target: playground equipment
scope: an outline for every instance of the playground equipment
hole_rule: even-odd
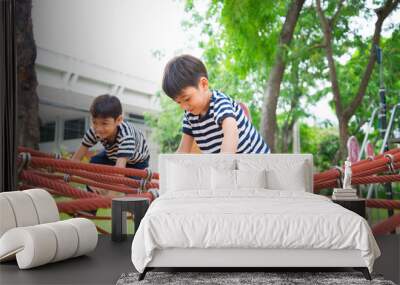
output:
[[[359,161],[352,165],[353,178],[352,179],[352,185],[362,185],[385,184],[393,182],[400,182],[400,176],[399,172],[400,168],[400,148],[396,148],[378,155],[371,159],[371,158]],[[343,178],[343,168],[339,167],[334,168],[314,175],[314,193],[319,193],[321,189],[339,187],[337,188],[342,188]],[[395,231],[396,227],[400,226],[400,214],[389,216],[389,218],[378,224],[373,226],[373,230],[374,234],[379,234],[393,232]],[[400,209],[400,200],[384,199],[371,199],[367,196],[366,203],[367,207],[372,208],[382,208],[390,210],[393,212],[394,209]]]
[[[400,144],[400,135],[394,129],[394,123],[396,118],[396,114],[400,108],[400,102],[391,109],[389,122],[386,129],[380,128],[380,133],[383,134],[383,138],[379,153],[382,154],[386,149],[390,143],[396,143]],[[362,159],[365,152],[367,155],[367,149],[369,142],[368,138],[371,133],[377,112],[381,112],[382,107],[376,107],[373,111],[369,120],[360,150],[358,156],[358,160]],[[390,134],[394,134],[394,138],[390,138]],[[368,157],[368,155],[365,156]]]
[[[58,155],[45,153],[27,148],[19,147],[18,150],[20,154],[17,160],[19,180],[20,180],[19,190],[35,188],[44,188],[51,194],[72,198],[74,199],[69,201],[57,202],[58,210],[72,215],[76,217],[81,217],[104,220],[109,220],[112,218],[107,216],[101,217],[93,216],[82,212],[97,210],[99,208],[110,208],[112,198],[99,195],[99,194],[85,191],[77,188],[77,184],[89,185],[103,189],[123,193],[129,196],[143,197],[152,201],[157,197],[158,181],[158,173],[154,173],[149,169],[144,170],[127,168],[117,168],[112,166],[96,164],[81,163],[63,159]],[[141,177],[141,181],[125,177],[120,175]],[[103,229],[97,226],[98,231],[102,233],[108,233]]]
[[[379,132],[383,140],[379,153],[381,154],[384,152],[389,150],[389,135],[391,134],[395,118],[396,113],[398,108],[400,108],[400,103],[395,104],[392,109],[389,124],[387,124],[387,113],[386,94],[386,90],[383,77],[384,73],[383,58],[383,53],[381,48],[377,45],[375,45],[375,49],[377,62],[379,69],[379,90],[380,106],[374,109],[372,113],[369,121],[367,130],[362,144],[361,149],[359,156],[359,160],[361,159],[366,146],[367,145],[368,137],[372,128],[376,114],[379,112],[378,119],[379,117]],[[400,138],[398,137],[391,141],[400,143]]]
[[[34,188],[44,188],[51,194],[73,198],[69,201],[57,202],[58,210],[75,216],[101,220],[111,220],[109,216],[93,216],[81,213],[84,211],[91,211],[100,208],[111,208],[111,198],[103,196],[76,188],[76,183],[84,184],[124,193],[128,196],[146,197],[151,203],[156,197],[153,190],[159,187],[158,181],[159,177],[158,173],[152,173],[150,169],[143,170],[123,168],[118,168],[111,166],[90,164],[70,161],[63,159],[58,156],[20,147],[19,150],[20,154],[17,162],[19,166],[19,190]],[[365,185],[377,183],[400,182],[400,148],[396,148],[377,156],[372,159],[362,160],[352,165],[353,176],[352,185]],[[337,187],[341,187],[343,180],[343,168],[334,168],[314,175],[314,193],[319,193],[321,189]],[[376,234],[388,233],[400,226],[400,213],[374,226],[372,231]],[[384,199],[367,199],[367,207],[372,208],[400,209],[400,201]],[[120,176],[120,174],[141,177],[141,181]],[[108,232],[97,226],[99,232],[109,234]],[[64,180],[65,173],[70,175],[69,179]],[[389,170],[390,174],[384,173]]]
[[[382,143],[380,148],[379,155],[389,150],[389,143],[400,143],[400,134],[394,132],[393,129],[397,111],[400,107],[399,103],[395,104],[392,109],[388,125],[387,122],[387,115],[386,92],[383,77],[383,60],[382,62],[383,54],[381,49],[376,44],[375,48],[377,61],[379,68],[379,90],[380,106],[374,109],[369,120],[361,148],[358,154],[358,161],[362,159],[364,152],[367,153],[368,150],[367,158],[371,158],[371,155],[373,155],[371,143],[368,140],[372,128],[377,114],[378,114],[379,124],[379,132],[382,139]],[[393,199],[393,191],[391,183],[389,182],[384,184],[387,199]],[[377,197],[377,188],[372,184],[368,186],[368,191],[367,198],[371,198],[374,191]],[[389,208],[388,212],[389,216],[393,216],[393,210]],[[394,139],[390,139],[391,133],[395,133]],[[348,147],[350,156],[351,147]]]

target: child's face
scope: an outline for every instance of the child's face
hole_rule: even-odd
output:
[[[122,115],[115,119],[111,117],[104,118],[98,117],[100,118],[92,118],[92,126],[94,130],[96,135],[102,139],[111,140],[113,140],[116,134],[118,125],[122,122]]]
[[[174,100],[179,104],[181,108],[195,115],[204,114],[208,109],[209,101],[209,97],[208,80],[203,76],[199,81],[198,87],[189,86],[182,90],[182,92]]]

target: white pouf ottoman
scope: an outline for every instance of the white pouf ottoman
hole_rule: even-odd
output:
[[[84,218],[77,218],[61,221],[59,221],[58,209],[54,200],[48,192],[42,189],[29,189],[31,190],[7,192],[0,193],[0,262],[16,258],[18,265],[20,269],[27,269],[45,264],[83,255],[95,249],[98,239],[97,229],[92,221]]]

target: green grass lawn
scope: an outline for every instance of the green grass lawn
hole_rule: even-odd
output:
[[[373,225],[387,218],[388,218],[388,213],[387,209],[374,208],[369,210],[371,216],[369,220],[371,223]],[[400,183],[392,183],[393,197],[394,200],[400,200]],[[383,185],[380,185],[377,192],[378,196],[376,197],[379,199],[386,199],[386,194]],[[400,213],[400,210],[396,210],[395,209],[394,214],[396,214]],[[367,191],[363,191],[364,196],[366,196]],[[368,212],[368,207],[367,209],[367,214]]]
[[[93,220],[94,223],[98,226],[110,233],[111,233],[111,220]],[[107,216],[111,217],[111,209],[109,208],[99,208],[96,215],[99,216]],[[128,234],[133,234],[133,231],[134,225],[132,220],[128,219],[127,224],[127,230]],[[54,196],[56,202],[68,201],[73,199],[66,197],[58,196]],[[60,213],[60,219],[63,220],[72,218],[72,216],[65,213]]]
[[[388,212],[386,209],[374,208],[371,209],[367,208],[367,214],[368,216],[368,212],[371,217],[368,217],[371,224],[373,225],[387,218],[388,216]],[[400,200],[400,183],[392,183],[393,195],[393,199],[396,200]],[[386,199],[386,194],[383,186],[381,185],[378,189],[377,193],[378,195],[377,199]],[[321,195],[330,196],[332,195],[332,189],[323,189],[320,193]],[[363,192],[363,197],[365,198],[367,192],[365,188]],[[400,210],[396,210],[395,209],[394,214],[400,213]]]
[[[110,233],[111,233],[111,220],[93,220],[94,223],[98,226]],[[111,216],[111,209],[100,208],[97,212],[97,216]],[[133,234],[133,231],[134,225],[132,220],[128,219],[127,224],[127,230],[128,234]],[[67,214],[61,212],[60,216],[61,220],[63,220],[71,218],[71,216]]]
[[[371,220],[370,218],[370,220],[372,224],[373,225],[387,218],[388,218],[388,211],[385,209],[370,209]],[[396,210],[395,209],[394,214],[399,214],[400,212],[400,210]],[[368,213],[368,207],[367,209],[367,215]]]

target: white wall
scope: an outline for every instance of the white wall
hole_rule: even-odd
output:
[[[38,46],[62,53],[93,63],[156,82],[160,82],[164,65],[175,49],[185,47],[185,40],[180,25],[182,10],[183,5],[178,1],[156,0],[61,0],[34,0],[32,13],[35,39]],[[152,52],[160,48],[167,56],[160,61],[152,56]]]

